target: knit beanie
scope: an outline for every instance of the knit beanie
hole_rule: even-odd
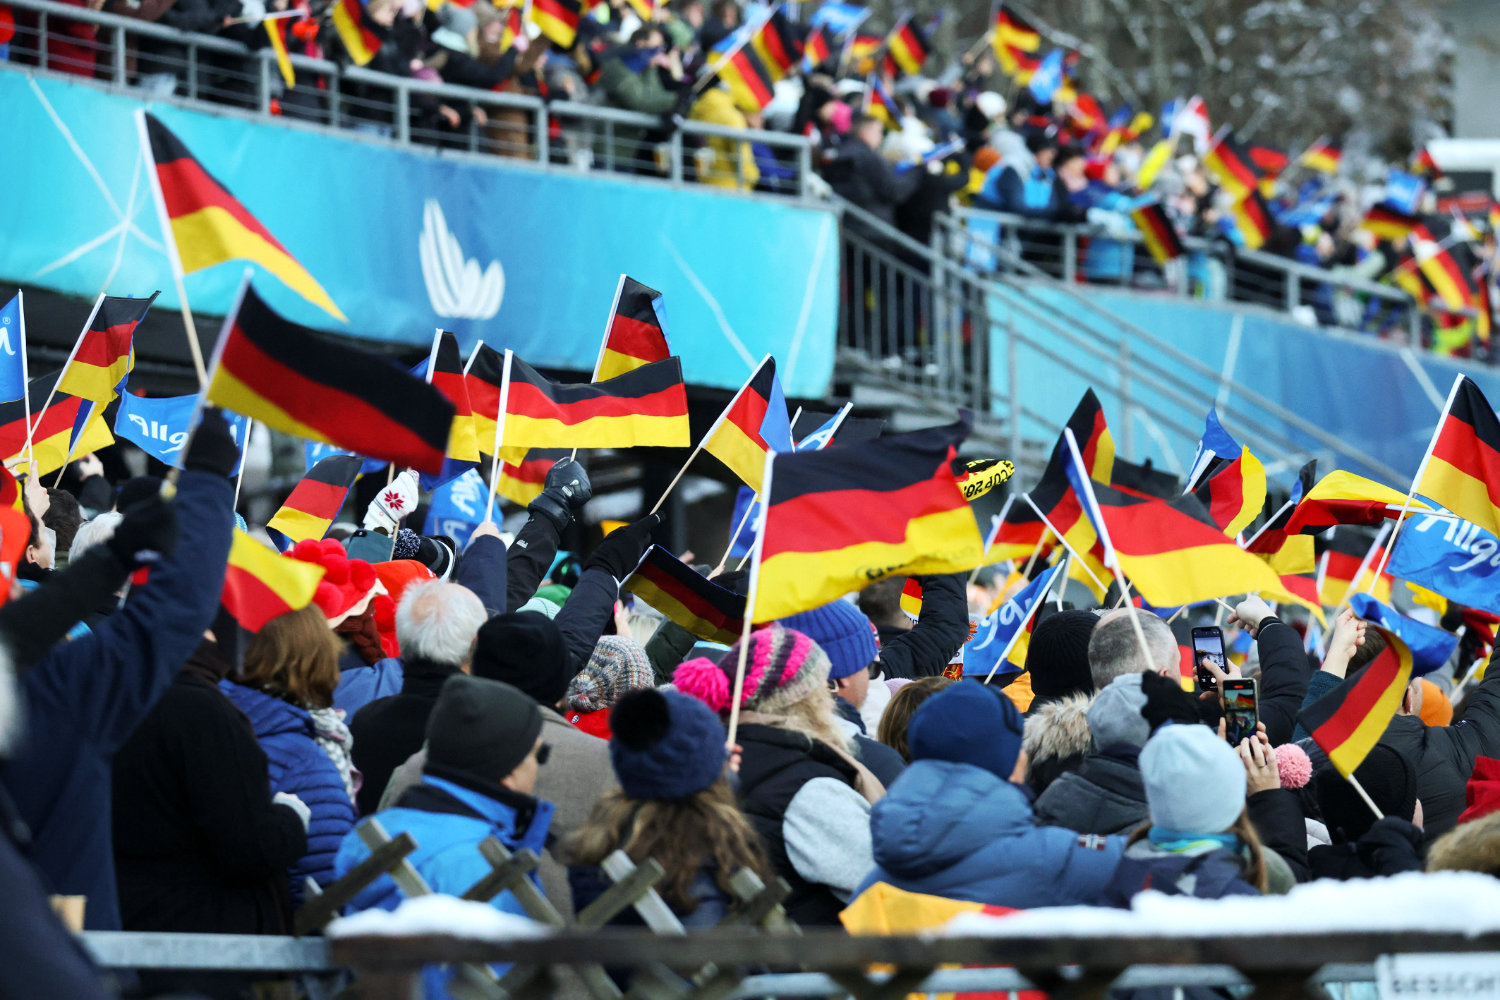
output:
[[[1152,824],[1182,834],[1215,834],[1227,831],[1244,811],[1247,785],[1244,765],[1236,752],[1210,728],[1197,724],[1174,724],[1163,726],[1146,743],[1138,759]]]
[[[418,559],[421,537],[415,531],[409,528],[402,527],[398,529],[396,536],[393,541],[392,559],[396,561],[413,560]]]
[[[754,632],[750,636],[741,702],[742,709],[774,714],[804,699],[827,684],[831,663],[823,651],[808,635],[774,624]],[[707,658],[695,658],[680,665],[673,674],[673,683],[676,689],[701,701],[716,712],[729,711],[741,645],[737,643],[715,663]]]
[[[459,673],[447,678],[430,715],[426,731],[427,757],[423,773],[464,783],[495,784],[511,773],[524,760],[534,746],[543,722],[536,702],[512,685]]]
[[[1141,682],[1142,673],[1118,676],[1095,696],[1087,711],[1088,726],[1096,749],[1102,751],[1114,746],[1122,746],[1139,751],[1150,737],[1150,725],[1140,712],[1146,701]]]
[[[549,600],[560,607],[565,604],[571,593],[571,588],[561,584],[550,584],[541,587],[535,592],[534,597]]]
[[[1415,765],[1392,747],[1377,742],[1353,775],[1384,815],[1410,820],[1414,814],[1417,797],[1417,783]],[[1375,822],[1375,815],[1349,782],[1330,766],[1318,770],[1313,776],[1312,785],[1322,817],[1335,843],[1352,843],[1360,839]]]
[[[627,692],[654,687],[655,679],[651,664],[643,647],[632,639],[618,636],[603,636],[598,640],[587,665],[569,683],[566,697],[568,707],[579,712],[592,712],[611,707]]]
[[[1099,619],[1091,610],[1066,610],[1048,615],[1035,624],[1027,651],[1026,666],[1030,676],[1035,703],[1048,703],[1075,693],[1092,694],[1094,687],[1088,659],[1088,645],[1090,636]]]
[[[473,676],[509,683],[544,706],[555,707],[566,694],[569,680],[569,657],[563,636],[554,622],[538,612],[510,612],[490,618],[478,631],[471,666]]]
[[[650,687],[625,693],[609,715],[613,737],[610,743],[610,759],[625,796],[635,800],[683,800],[711,786],[723,773],[727,757],[726,733],[718,717],[699,700],[674,691],[659,691]]]
[[[824,651],[830,662],[829,679],[836,680],[850,676],[868,667],[878,654],[873,629],[869,618],[848,601],[837,600],[820,607],[781,619],[780,623],[785,627],[806,634]]]
[[[556,603],[545,598],[534,596],[523,604],[517,611],[533,611],[543,614],[549,619],[555,619],[561,609]]]
[[[1009,782],[1022,747],[1023,722],[1013,703],[1000,691],[971,679],[957,682],[927,699],[918,709],[908,724],[907,740],[912,760],[941,760],[978,766]]]

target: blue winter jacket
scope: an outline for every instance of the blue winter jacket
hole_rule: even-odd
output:
[[[1059,827],[1036,827],[1028,796],[1018,787],[977,766],[936,760],[915,760],[872,808],[871,827],[875,866],[853,895],[881,881],[906,891],[1021,909],[1048,906],[1094,903],[1111,876],[1122,854],[1123,838],[1082,835]]]
[[[402,688],[404,677],[403,662],[398,658],[388,657],[378,661],[372,666],[361,664],[343,669],[333,697],[333,706],[345,712],[346,719],[352,719],[358,710],[373,701],[399,694]]]
[[[270,694],[225,680],[218,686],[250,720],[259,744],[267,758],[271,793],[284,792],[300,797],[311,813],[307,834],[307,853],[288,870],[289,891],[295,908],[303,902],[305,877],[312,877],[322,888],[335,880],[333,860],[341,842],[357,820],[356,811],[336,764],[315,740],[313,721],[307,711]]]
[[[3,780],[33,837],[33,859],[52,893],[87,896],[86,930],[120,930],[118,895],[111,835],[111,760],[168,687],[199,643],[218,610],[233,525],[233,482],[226,477],[189,469],[180,474],[175,501],[180,536],[173,556],[152,568],[148,584],[133,588],[123,606],[95,626],[92,634],[57,645],[21,678],[27,710],[26,738],[4,767]]]
[[[424,774],[420,784],[403,795],[402,802],[424,789],[445,793],[473,815],[425,811],[403,805],[374,814],[390,836],[409,831],[418,846],[408,859],[434,892],[460,896],[493,870],[477,848],[487,837],[496,836],[511,852],[529,848],[541,856],[554,812],[551,803],[538,801],[532,818],[524,831],[516,832],[517,811],[511,806],[450,781]],[[349,908],[352,913],[373,908],[394,910],[404,898],[391,878],[385,874],[356,896]],[[334,867],[341,878],[370,854],[356,830],[350,830],[339,847]],[[445,987],[450,975],[439,965],[424,968],[424,993],[427,1000],[443,1000],[449,996]],[[524,911],[512,893],[506,891],[492,898],[491,903],[499,911],[525,916]],[[503,975],[509,966],[495,966],[496,973]],[[535,870],[528,877],[541,888]]]

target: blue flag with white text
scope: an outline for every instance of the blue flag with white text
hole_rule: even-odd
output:
[[[975,634],[965,646],[963,667],[965,676],[985,677],[993,670],[1001,676],[1020,672],[1022,668],[1008,659],[1000,663],[1000,658],[1007,653],[1017,635],[1026,628],[1064,566],[1060,563],[1043,573],[978,623]]]
[[[1421,676],[1440,668],[1445,664],[1458,645],[1458,636],[1443,629],[1428,625],[1402,615],[1365,592],[1350,596],[1349,605],[1356,615],[1368,622],[1379,625],[1393,633],[1407,645],[1413,657],[1412,676]]]
[[[22,399],[25,394],[25,380],[23,376],[23,367],[21,333],[22,321],[20,292],[0,310],[0,402],[8,402]]]
[[[198,395],[156,398],[139,397],[121,391],[113,433],[134,443],[149,455],[170,466],[180,467],[183,449],[190,435],[190,423],[198,403]],[[223,410],[235,441],[240,446],[241,457],[233,473],[238,474],[244,456],[246,418]]]

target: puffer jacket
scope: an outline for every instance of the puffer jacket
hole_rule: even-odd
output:
[[[1034,907],[1093,903],[1109,880],[1122,854],[1123,839],[1081,835],[1059,827],[1036,827],[1028,795],[1022,789],[977,766],[936,760],[914,761],[872,809],[871,825],[875,866],[855,894],[880,881],[906,891],[1023,909]]]
[[[1096,754],[1086,758],[1078,771],[1062,773],[1036,800],[1035,813],[1037,822],[1061,827],[1087,834],[1127,834],[1149,820],[1149,811],[1140,771],[1134,759],[1110,754]]]
[[[305,878],[312,877],[321,888],[336,880],[333,861],[343,838],[351,830],[358,816],[337,765],[314,739],[314,725],[308,711],[262,691],[225,680],[219,687],[250,721],[259,744],[266,755],[271,791],[297,795],[312,812],[307,833],[307,852],[288,871],[288,887],[294,906],[302,905]]]

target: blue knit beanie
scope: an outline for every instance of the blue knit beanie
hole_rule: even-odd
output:
[[[780,619],[782,626],[808,635],[827,655],[831,664],[829,679],[836,680],[850,676],[867,667],[876,659],[878,652],[871,621],[849,601],[838,600],[817,608]]]
[[[699,700],[677,692],[650,688],[632,691],[622,696],[610,713],[611,738],[610,745],[611,762],[625,796],[634,800],[678,800],[688,798],[709,787],[722,775],[727,758],[726,733],[717,715]]]
[[[907,738],[912,760],[941,760],[978,766],[1009,782],[1022,746],[1023,722],[1011,699],[999,690],[971,679],[958,682],[932,696],[917,709],[908,726]]]

